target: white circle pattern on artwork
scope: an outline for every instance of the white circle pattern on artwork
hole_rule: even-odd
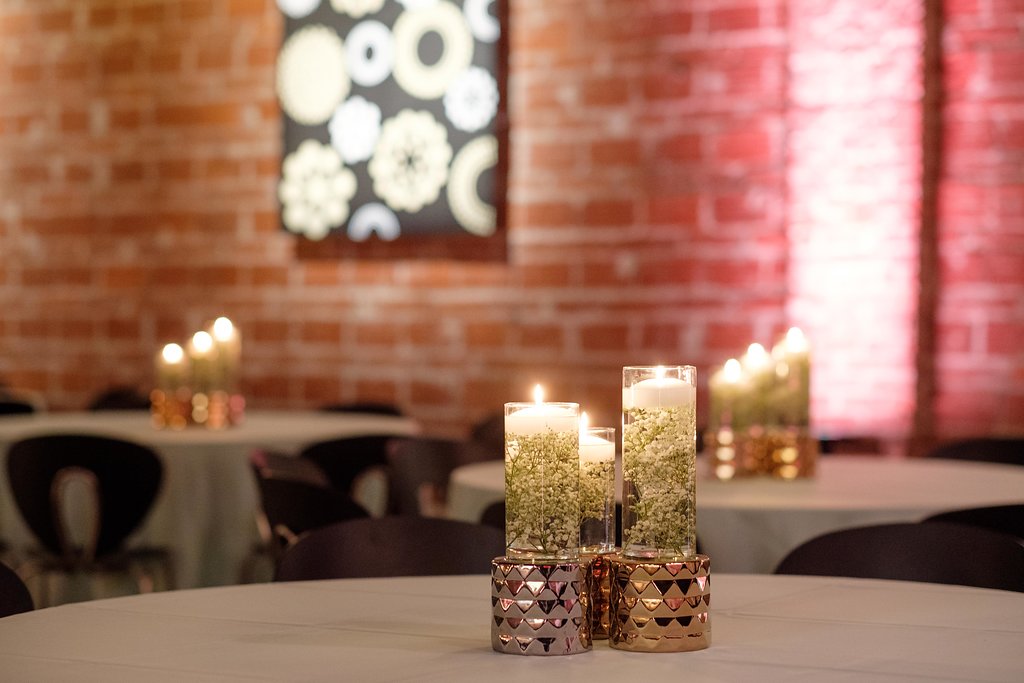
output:
[[[403,5],[406,10],[418,10],[427,8],[437,4],[438,0],[398,0],[399,4]]]
[[[374,202],[363,205],[353,213],[348,225],[347,232],[348,237],[354,241],[365,241],[372,233],[376,233],[379,238],[385,241],[395,240],[400,235],[400,225],[399,220],[395,213],[382,204]]]
[[[331,5],[334,10],[340,14],[346,14],[354,18],[360,18],[368,14],[377,12],[384,6],[384,0],[331,0]]]
[[[391,31],[383,23],[373,20],[367,20],[358,23],[350,30],[345,40],[349,73],[352,80],[361,86],[372,87],[381,83],[390,75],[394,61],[394,47]]]
[[[441,0],[427,10],[406,11],[400,14],[393,27],[395,46],[394,79],[403,89],[413,96],[422,99],[435,99],[441,97],[454,79],[470,65],[473,55],[473,39],[463,14],[456,6],[447,0]],[[443,53],[436,63],[429,65],[422,63],[419,54],[419,44],[423,37],[430,32],[437,32],[443,40]]]
[[[496,228],[496,208],[479,196],[478,182],[482,174],[488,169],[496,166],[498,159],[498,149],[496,137],[489,135],[474,138],[462,148],[456,156],[451,166],[447,190],[447,199],[453,214],[457,221],[466,231],[479,236],[488,236],[493,234]]]
[[[332,29],[322,25],[311,25],[294,33],[283,46],[277,62],[277,91],[282,107],[288,116],[300,124],[309,125],[318,125],[326,122],[340,102],[348,95],[351,85],[345,66],[345,52],[343,42]]]
[[[282,217],[286,228],[291,232],[304,235],[313,240],[319,240],[326,236],[330,230],[343,224],[350,212],[350,202],[356,191],[357,185],[355,174],[349,169],[343,166],[340,158],[334,149],[315,140],[307,139],[300,144],[296,151],[287,156],[282,167],[282,177],[278,189],[278,196],[282,206]]]
[[[444,110],[447,117],[457,129],[468,132],[476,132],[489,124],[497,112],[499,94],[493,77],[484,68],[472,66],[457,77],[443,97]]]
[[[447,140],[447,129],[428,112],[403,109],[394,117],[385,121],[373,156],[368,165],[368,171],[373,180],[373,191],[393,209],[415,212],[437,200],[441,189],[447,180],[448,166],[452,156],[452,149]]]
[[[468,25],[474,37],[484,43],[494,43],[500,36],[500,24],[497,18],[489,13],[489,6],[493,4],[496,0],[465,0],[463,8]]]
[[[319,5],[322,0],[277,0],[277,4],[280,10],[286,15],[291,18],[296,19],[302,18],[312,13]]]
[[[360,96],[353,96],[344,102],[336,111],[328,123],[328,130],[332,146],[336,149],[344,162],[351,165],[367,160],[372,154],[379,136],[382,115],[379,106]]]

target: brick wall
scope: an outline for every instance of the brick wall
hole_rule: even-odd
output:
[[[949,0],[945,1],[944,78],[946,101],[944,111],[943,166],[940,182],[939,224],[940,270],[936,372],[936,418],[938,431],[952,435],[985,432],[1021,434],[1024,429],[1024,3],[1017,0]]]
[[[902,69],[884,80],[887,108],[865,112],[862,92],[835,102],[846,133],[885,114],[887,139],[904,142],[865,150],[861,166],[841,172],[886,178],[867,189],[901,187],[880,206],[841,196],[835,204],[857,218],[858,236],[841,243],[865,250],[847,272],[855,282],[900,282],[910,292],[890,302],[879,286],[867,289],[885,324],[865,336],[841,316],[844,334],[817,322],[814,268],[841,266],[829,243],[841,238],[842,224],[831,218],[827,233],[808,237],[812,204],[795,199],[794,188],[818,170],[816,155],[799,153],[833,141],[810,141],[793,125],[817,126],[819,101],[787,78],[800,58],[830,57],[830,34],[816,30],[805,13],[823,11],[839,23],[852,2],[796,0],[511,0],[509,263],[311,261],[295,259],[293,238],[278,229],[275,199],[280,127],[272,76],[283,25],[273,0],[4,0],[0,13],[0,378],[43,392],[53,408],[79,408],[109,383],[149,384],[152,354],[166,340],[182,339],[213,315],[229,314],[245,333],[245,386],[253,407],[309,406],[357,398],[399,402],[436,433],[455,432],[510,400],[527,399],[533,382],[543,382],[553,399],[581,401],[597,423],[617,424],[621,364],[686,361],[706,371],[754,340],[770,342],[793,317],[824,337],[817,344],[826,382],[815,391],[820,424],[857,432],[906,431],[912,367],[908,337],[889,348],[883,329],[904,330],[912,288],[913,233],[907,231],[914,177],[902,149],[914,131],[912,93],[904,91],[919,14],[908,2],[871,2],[873,15],[896,23],[877,51],[866,40],[883,26],[863,23],[861,61],[896,58]],[[871,308],[834,288],[832,302],[868,316]],[[885,364],[876,376],[846,359],[877,358]],[[873,409],[871,397],[892,396],[885,410]]]

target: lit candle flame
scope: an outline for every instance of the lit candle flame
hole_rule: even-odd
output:
[[[746,363],[752,367],[759,368],[768,364],[769,360],[769,355],[763,346],[756,342],[749,345],[745,358]]]
[[[234,334],[234,326],[230,319],[222,316],[217,318],[213,324],[213,335],[216,340],[220,342],[225,342],[231,340]]]
[[[664,379],[666,372],[666,368],[660,365],[655,367],[655,373],[656,379]]]
[[[543,402],[544,396],[544,392],[542,387],[540,384],[536,384],[533,391],[533,396],[535,403],[539,404]]]
[[[787,349],[791,352],[803,352],[808,350],[808,344],[805,335],[799,327],[792,327],[786,332],[785,342]]]
[[[723,377],[724,381],[734,384],[740,381],[742,374],[742,368],[740,362],[734,358],[730,358],[726,362],[723,368]]]
[[[179,364],[184,358],[184,350],[178,343],[169,343],[164,346],[161,353],[163,360],[169,364]]]
[[[213,339],[209,333],[204,331],[197,331],[192,338],[192,344],[194,349],[199,353],[207,353],[213,348]]]
[[[579,420],[580,431],[581,435],[585,434],[589,427],[589,419],[587,414],[585,411],[581,413]]]

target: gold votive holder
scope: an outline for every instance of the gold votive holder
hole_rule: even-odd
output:
[[[598,554],[589,554],[585,552],[581,555],[581,564],[583,568],[585,589],[583,595],[586,612],[590,621],[591,635],[592,640],[603,640],[609,638],[610,618],[610,594],[611,590],[610,575],[610,553]]]
[[[710,454],[714,476],[722,480],[752,476],[767,476],[787,480],[815,477],[819,452],[819,441],[812,436],[807,428],[786,426],[754,426],[740,431],[723,428],[707,433],[705,450]]]
[[[710,598],[710,561],[707,555],[697,555],[690,559],[659,561],[627,558],[618,553],[610,557],[610,624],[609,643],[612,648],[637,652],[684,652],[705,649],[710,645],[711,627],[709,610]]]
[[[492,606],[491,639],[494,651],[507,654],[546,656],[577,654],[591,650],[590,623],[586,613],[583,596],[585,591],[585,576],[580,563],[575,561],[529,561],[499,557],[492,560],[491,572],[492,578],[491,598]]]

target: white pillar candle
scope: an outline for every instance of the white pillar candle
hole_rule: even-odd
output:
[[[535,403],[509,404],[512,408],[505,418],[505,433],[526,436],[554,432],[575,431],[578,427],[578,414],[574,404],[556,403],[546,403],[542,401],[543,393],[539,385],[534,390]]]
[[[659,376],[643,380],[623,389],[623,409],[628,410],[634,408],[662,408],[684,406],[696,402],[696,389],[694,385],[674,377]]]
[[[586,463],[599,463],[614,462],[615,456],[615,444],[607,440],[586,431],[581,431],[580,438],[580,456],[581,464]]]

